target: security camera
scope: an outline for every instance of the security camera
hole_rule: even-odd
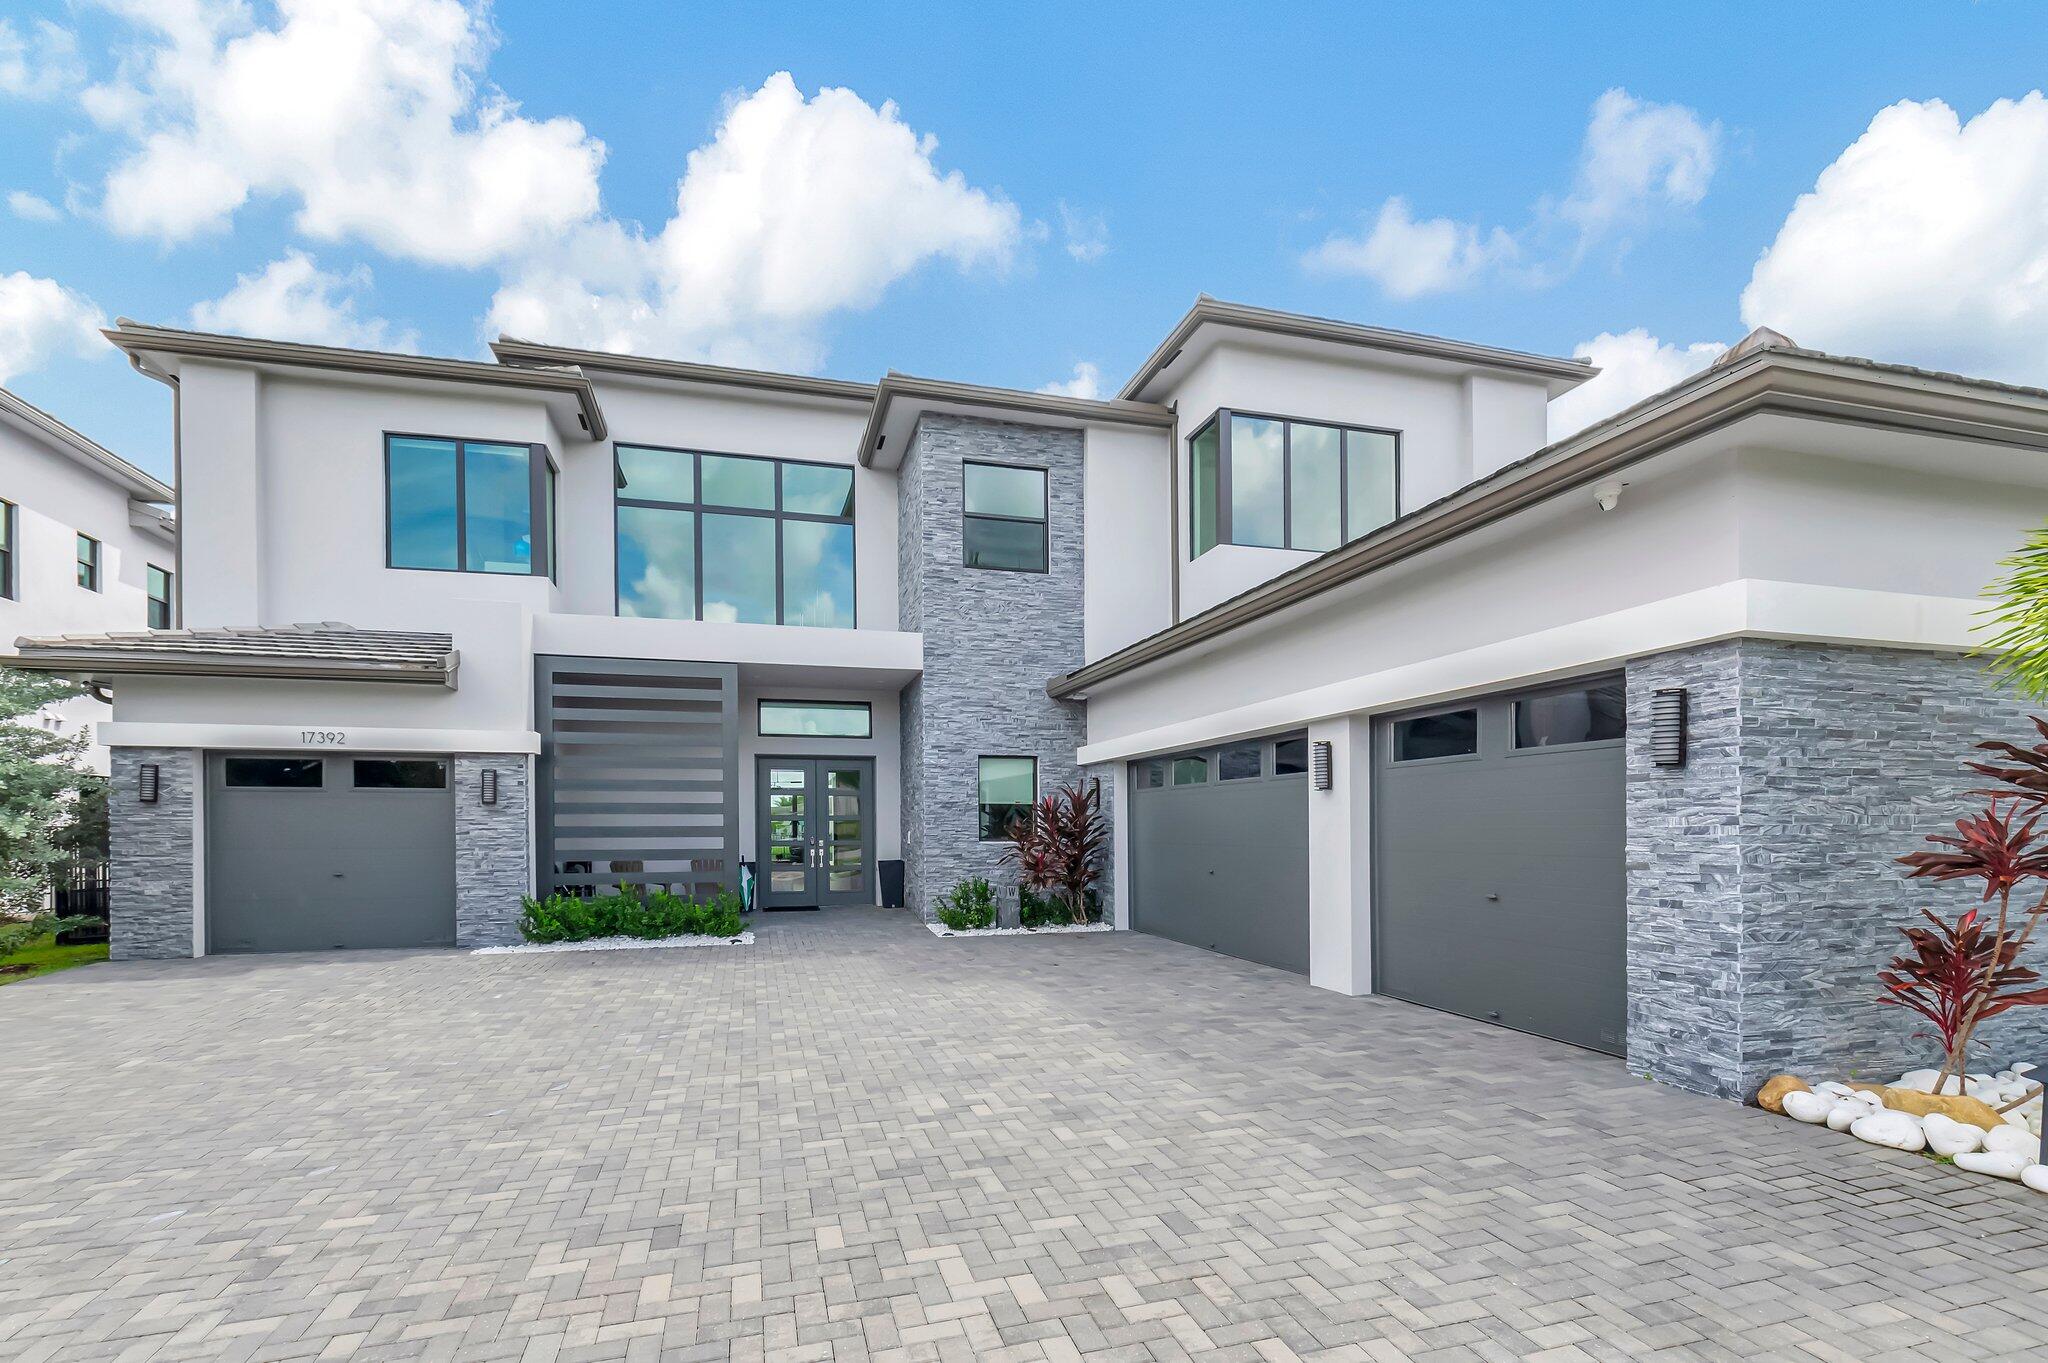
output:
[[[1612,511],[1618,505],[1622,491],[1628,485],[1621,482],[1608,482],[1595,486],[1594,496],[1599,509],[1603,511]]]

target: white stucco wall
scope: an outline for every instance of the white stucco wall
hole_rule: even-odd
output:
[[[1167,627],[1172,621],[1172,546],[1171,433],[1130,427],[1095,426],[1086,429],[1084,444],[1084,656],[1091,661]]]
[[[16,505],[16,597],[0,597],[0,653],[12,652],[17,637],[141,630],[148,626],[147,569],[151,564],[171,573],[177,567],[173,543],[130,524],[130,491],[9,421],[0,418],[0,500]],[[111,715],[108,706],[87,696],[52,707],[37,719],[46,728],[62,734],[91,733]],[[76,576],[76,537],[81,532],[101,542],[100,590],[79,587]],[[104,749],[93,748],[90,763],[102,774],[108,767]]]

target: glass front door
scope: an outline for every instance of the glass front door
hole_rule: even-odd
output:
[[[763,757],[757,758],[757,903],[762,909],[809,908],[840,904],[874,904],[873,856],[874,760],[861,758]]]

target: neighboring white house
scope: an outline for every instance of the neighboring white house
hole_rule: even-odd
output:
[[[169,627],[175,608],[176,534],[168,506],[174,495],[169,487],[12,393],[0,388],[0,641],[30,635]],[[112,713],[103,700],[84,697],[48,708],[34,721],[56,733],[89,733]],[[95,742],[90,759],[101,775],[108,771],[108,751]]]
[[[1771,1069],[1899,1066],[1907,1032],[1870,1005],[1871,975],[1913,907],[1943,893],[1900,883],[1891,859],[1955,815],[1970,743],[2019,733],[2024,710],[1967,657],[1981,588],[2048,505],[2048,393],[1814,353],[1759,332],[1705,373],[1548,447],[1545,405],[1592,374],[1584,363],[1200,299],[1114,400],[1084,400],[890,374],[874,386],[500,341],[492,363],[348,351],[119,324],[110,339],[178,394],[186,631],[21,640],[21,663],[114,686],[115,954],[501,942],[514,934],[520,894],[652,882],[708,893],[755,865],[763,909],[876,903],[893,862],[920,912],[965,875],[1000,873],[1001,831],[1018,805],[1085,776],[1101,780],[1115,844],[1104,909],[1119,924],[1293,971],[1340,993],[1380,993],[1621,1055],[1658,1079],[1738,1096]]]

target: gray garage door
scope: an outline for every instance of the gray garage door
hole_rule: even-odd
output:
[[[452,946],[454,942],[454,835],[448,759],[394,756],[322,756],[299,754],[215,754],[208,760],[206,895],[208,950],[218,952],[321,950],[333,948]]]
[[[1625,1026],[1624,689],[1621,677],[1607,677],[1380,720],[1375,731],[1375,866],[1374,959],[1377,990],[1398,998],[1594,1049],[1621,1054]]]
[[[1132,928],[1299,974],[1309,969],[1306,740],[1304,735],[1296,734],[1197,750],[1131,764]]]

